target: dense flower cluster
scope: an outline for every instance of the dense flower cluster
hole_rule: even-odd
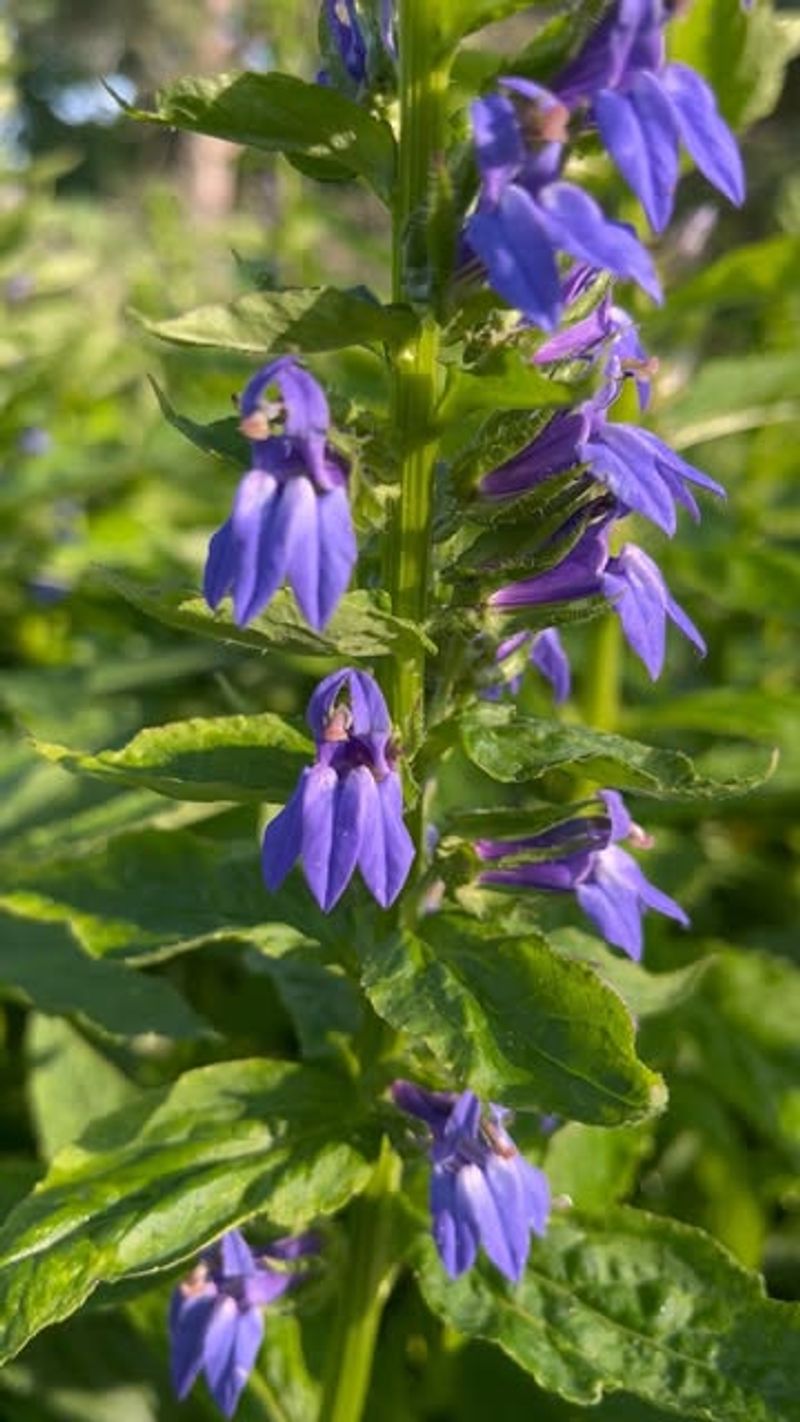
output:
[[[531,325],[548,334],[531,359],[546,370],[573,364],[600,372],[600,388],[591,397],[557,412],[527,446],[481,477],[476,497],[484,503],[517,500],[559,475],[575,472],[571,510],[543,548],[540,571],[490,591],[487,608],[498,615],[536,609],[536,624],[501,641],[496,660],[517,667],[526,653],[562,703],[571,693],[570,663],[555,626],[542,628],[542,610],[602,598],[620,619],[625,638],[654,679],[663,670],[669,622],[703,654],[703,636],[672,596],[656,563],[646,550],[617,536],[619,522],[635,513],[672,537],[680,508],[699,518],[695,487],[722,496],[722,488],[641,425],[614,421],[612,411],[625,381],[634,381],[641,411],[647,408],[655,365],[643,348],[634,321],[615,300],[610,278],[632,280],[656,301],[661,293],[652,258],[632,228],[609,218],[593,197],[563,176],[571,136],[595,130],[656,231],[672,214],[681,143],[710,181],[733,202],[742,202],[744,183],[738,151],[705,81],[684,65],[665,60],[665,0],[616,0],[550,89],[513,75],[470,106],[480,192],[459,236],[462,257],[516,313],[528,344]],[[318,382],[293,359],[283,356],[258,371],[242,393],[240,429],[251,443],[251,468],[238,485],[229,519],[211,540],[203,587],[212,610],[230,593],[237,624],[249,623],[287,581],[309,626],[323,629],[346,589],[358,554],[348,504],[348,466],[331,444],[329,404]],[[299,860],[312,895],[326,913],[337,904],[357,870],[380,906],[392,906],[408,878],[416,850],[403,818],[403,793],[390,709],[368,672],[343,667],[321,681],[306,709],[317,752],[286,805],[267,826],[262,846],[266,888],[276,892]],[[514,1147],[500,1105],[483,1106],[473,1092],[430,1091],[398,1079],[392,1088],[394,1103],[427,1126],[434,1244],[453,1279],[473,1265],[481,1248],[512,1284],[523,1275],[533,1234],[544,1234],[551,1205],[547,1180]],[[574,813],[538,835],[477,842],[481,885],[571,894],[607,941],[638,961],[643,952],[643,915],[648,908],[686,926],[684,910],[648,880],[622,842],[646,849],[652,841],[632,820],[619,793],[608,790],[594,813]],[[315,1247],[308,1236],[279,1242],[256,1257],[235,1229],[210,1250],[174,1295],[171,1318],[173,1377],[182,1398],[202,1371],[223,1412],[231,1416],[262,1339],[262,1308],[288,1290],[298,1276],[285,1265]],[[390,62],[396,55],[393,6],[384,0],[366,27],[357,0],[323,0],[323,17],[332,65],[320,82],[341,82],[351,95],[369,91],[375,47]]]

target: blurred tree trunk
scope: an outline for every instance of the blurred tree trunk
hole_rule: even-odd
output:
[[[236,166],[240,150],[235,145],[203,135],[185,135],[185,162],[187,197],[192,211],[201,222],[213,222],[225,216],[233,207],[236,188]],[[195,64],[198,75],[220,73],[231,67],[235,49],[235,19],[239,0],[202,0],[198,7],[202,17],[199,29]]]

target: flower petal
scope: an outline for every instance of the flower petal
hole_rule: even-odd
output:
[[[302,814],[302,836],[301,855],[304,875],[311,891],[320,906],[325,908],[332,850],[335,799],[338,783],[338,777],[335,770],[326,765],[316,765],[305,774]]]
[[[367,822],[370,789],[374,782],[371,771],[364,765],[349,773],[337,786],[334,803],[332,835],[328,879],[322,906],[326,912],[333,908],[349,882],[358,861]]]
[[[563,704],[569,697],[571,689],[571,670],[569,660],[557,630],[549,627],[536,634],[533,639],[530,652],[530,661],[552,686],[556,704]]]
[[[651,226],[657,231],[662,231],[671,216],[678,173],[678,135],[671,105],[654,76],[643,72],[625,96],[612,90],[603,90],[595,96],[593,108],[603,142],[622,176],[641,201]]]
[[[666,66],[663,75],[664,90],[671,101],[682,142],[705,177],[735,205],[742,205],[745,195],[745,178],[740,154],[735,138],[720,114],[713,91],[703,78],[687,65],[675,62]]]
[[[262,871],[266,886],[272,893],[278,890],[300,855],[303,845],[304,799],[308,778],[314,773],[310,767],[303,772],[291,798],[280,812],[266,827],[262,849]]]
[[[227,1232],[222,1238],[219,1244],[222,1272],[226,1276],[246,1275],[254,1273],[256,1268],[255,1259],[241,1232],[235,1229]]]
[[[217,1301],[217,1291],[215,1285],[209,1284],[205,1293],[186,1296],[180,1287],[173,1292],[170,1311],[170,1364],[173,1387],[179,1400],[183,1400],[189,1393],[203,1365],[205,1334]]]
[[[537,199],[542,225],[553,246],[579,259],[608,270],[619,277],[634,280],[656,303],[662,300],[660,285],[650,256],[628,225],[609,220],[594,199],[573,184],[557,180],[543,187]]]
[[[477,1255],[479,1240],[478,1228],[470,1212],[465,1211],[458,1193],[458,1183],[459,1175],[448,1170],[434,1168],[431,1178],[430,1199],[433,1238],[444,1267],[451,1278],[457,1278],[472,1266]]]
[[[230,518],[211,538],[204,572],[203,591],[205,599],[211,609],[216,610],[219,604],[232,587],[236,576],[237,564],[237,551]]]
[[[553,244],[543,229],[537,205],[529,194],[516,184],[509,184],[495,208],[480,208],[467,222],[466,233],[468,242],[487,269],[490,284],[496,292],[534,324],[550,331],[557,325],[561,307],[560,285]]]
[[[471,122],[476,158],[481,176],[483,197],[490,206],[497,204],[507,186],[520,171],[525,161],[525,149],[515,109],[511,100],[498,94],[491,94],[473,102],[470,107]]]
[[[344,488],[335,488],[319,496],[317,508],[319,538],[320,542],[318,583],[316,601],[317,621],[312,623],[319,631],[325,627],[347,588],[357,556],[357,547],[347,494]]]
[[[226,1297],[215,1312],[206,1334],[205,1349],[205,1372],[210,1391],[226,1417],[233,1417],[240,1395],[254,1364],[263,1337],[263,1321],[257,1309],[240,1310],[235,1300]]]

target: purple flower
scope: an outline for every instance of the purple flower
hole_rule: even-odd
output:
[[[658,367],[658,362],[647,354],[640,341],[636,324],[624,309],[614,304],[612,294],[608,291],[588,315],[563,327],[540,346],[533,356],[533,364],[546,365],[554,362],[580,360],[592,365],[599,359],[607,382],[618,382],[629,376],[635,379],[640,409],[645,410],[649,404],[651,380]],[[574,280],[572,275],[562,285],[562,296],[567,307],[576,297],[564,294],[572,289]],[[579,264],[577,272],[586,272],[593,280],[598,273]],[[579,287],[576,295],[583,295],[583,289]]]
[[[553,97],[570,111],[585,105],[615,165],[641,202],[653,229],[661,231],[671,216],[679,169],[678,153],[681,142],[707,179],[737,206],[743,201],[745,185],[740,155],[733,135],[719,113],[712,89],[694,70],[681,63],[666,63],[664,27],[669,15],[661,0],[618,0],[590,35],[580,52],[553,83]]]
[[[480,857],[493,867],[483,870],[479,879],[482,884],[560,892],[574,892],[580,906],[610,945],[616,946],[638,962],[643,948],[642,918],[649,907],[688,928],[690,922],[679,904],[648,881],[635,860],[617,842],[627,839],[640,848],[650,848],[653,842],[632,820],[618,791],[605,791],[600,794],[607,816],[577,817],[541,834],[512,841],[479,841],[475,847]]]
[[[253,1367],[263,1338],[262,1308],[278,1300],[299,1278],[280,1266],[315,1251],[318,1239],[311,1234],[275,1241],[256,1257],[238,1230],[233,1229],[202,1255],[197,1267],[173,1292],[169,1318],[172,1382],[179,1401],[187,1396],[202,1370],[212,1394],[226,1417],[233,1417],[242,1390]]]
[[[20,452],[31,457],[39,457],[48,453],[52,446],[52,437],[47,430],[39,426],[29,426],[22,430],[17,439],[17,446]]]
[[[558,412],[526,448],[480,481],[482,494],[502,498],[524,493],[550,476],[587,464],[592,477],[607,485],[623,509],[639,513],[672,536],[677,525],[676,503],[685,506],[696,520],[700,510],[688,486],[694,483],[724,498],[724,491],[718,483],[678,456],[652,432],[633,425],[608,421],[608,408],[613,392],[607,387],[596,396],[572,410]]]
[[[642,661],[654,681],[661,675],[665,658],[667,621],[671,619],[703,656],[706,650],[705,642],[695,625],[672,596],[657,565],[642,549],[627,543],[615,557],[609,554],[610,526],[620,510],[605,511],[603,501],[597,501],[602,516],[587,527],[559,563],[541,573],[500,588],[489,597],[489,607],[506,611],[602,596],[606,597],[619,617],[629,646]],[[557,669],[564,658],[563,650],[548,644],[540,654]],[[556,685],[556,677],[563,679],[563,671],[555,670],[551,679]],[[566,524],[558,537],[562,538],[569,528]],[[574,519],[585,517],[583,512]],[[568,688],[569,667],[566,672]]]
[[[235,622],[242,626],[260,613],[283,582],[288,580],[307,622],[318,631],[325,626],[348,584],[357,553],[346,490],[347,478],[341,459],[328,447],[329,409],[320,384],[288,356],[264,366],[247,385],[241,400],[241,430],[251,441],[253,464],[237,488],[230,517],[211,539],[204,577],[204,593],[209,606],[215,610],[228,591],[233,593]]]
[[[347,668],[329,675],[317,688],[309,703],[307,718],[317,745],[316,763],[303,772],[292,798],[267,828],[263,844],[263,871],[267,888],[276,891],[299,857],[309,886],[321,908],[327,912],[336,904],[357,867],[376,900],[385,908],[394,901],[406,880],[414,857],[414,844],[403,822],[403,796],[387,706],[377,685],[369,674]]]
[[[400,1079],[391,1086],[395,1105],[425,1122],[431,1133],[429,1154],[432,1166],[430,1197],[434,1241],[447,1273],[456,1279],[473,1265],[480,1246],[510,1282],[518,1283],[526,1266],[532,1231],[541,1237],[546,1231],[550,1207],[550,1194],[546,1177],[522,1157],[503,1126],[509,1112],[492,1104],[484,1115],[478,1098],[468,1089],[460,1094],[429,1091]]]
[[[530,662],[549,683],[553,691],[555,703],[560,705],[568,699],[571,691],[571,671],[569,661],[558,632],[555,628],[546,628],[532,635],[525,632],[515,634],[501,643],[496,652],[495,659],[499,667],[522,646],[527,643]],[[520,690],[521,674],[509,678],[503,683],[493,685],[482,693],[489,699],[496,701],[506,689],[515,694]]]
[[[581,262],[636,281],[655,301],[660,300],[660,289],[651,259],[629,226],[609,220],[595,201],[574,184],[560,180],[566,108],[539,86],[525,80],[509,78],[501,81],[508,92],[475,101],[471,108],[474,142],[482,182],[478,207],[466,224],[466,242],[486,267],[492,287],[529,321],[549,331],[557,325],[563,300],[555,253],[567,252]],[[543,140],[534,152],[529,145],[539,139]]]
[[[367,74],[367,48],[354,0],[324,0],[323,11],[330,36],[346,72],[357,86],[366,82]]]

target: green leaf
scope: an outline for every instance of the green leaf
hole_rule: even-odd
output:
[[[697,0],[696,4],[668,29],[670,57],[690,65],[709,80],[725,118],[735,127],[747,125],[771,113],[780,95],[787,65],[800,47],[800,29],[794,16],[777,16],[769,5],[760,6],[748,14],[741,10],[732,13],[724,0]]]
[[[531,0],[446,0],[440,8],[445,43],[449,47],[453,47],[463,38],[497,21],[505,19],[525,10],[531,10]]]
[[[652,1128],[649,1122],[613,1128],[602,1128],[571,1122],[558,1129],[549,1144],[543,1164],[554,1196],[565,1195],[579,1209],[598,1210],[621,1202],[633,1190],[640,1165],[652,1148]]]
[[[479,1095],[528,1110],[545,1110],[593,1123],[615,1124],[641,1117],[663,1106],[664,1086],[635,1056],[633,1023],[619,998],[584,965],[559,957],[535,931],[516,937],[459,913],[446,913],[426,920],[418,937],[408,932],[363,946],[364,987],[376,1011],[395,1028],[423,1041],[436,1056],[449,1079],[471,1086]]]
[[[800,418],[800,401],[796,398],[800,383],[800,357],[793,353],[762,354],[751,357],[722,358],[706,362],[683,393],[671,402],[664,418],[665,434],[671,446],[679,449],[773,423],[782,423]]]
[[[254,1060],[222,1063],[187,1073],[166,1089],[143,1092],[140,1101],[92,1124],[80,1143],[62,1150],[40,1188],[11,1213],[0,1235],[0,1362],[12,1357],[37,1331],[72,1314],[99,1285],[167,1267],[191,1256],[221,1232],[263,1210],[277,1228],[293,1230],[340,1209],[369,1180],[377,1143],[364,1129],[357,1098],[345,1077],[283,1063]]]
[[[359,590],[345,595],[324,632],[316,632],[306,624],[291,595],[285,590],[279,591],[264,612],[246,627],[238,627],[225,611],[211,612],[201,597],[183,592],[152,589],[104,569],[102,580],[137,608],[167,625],[250,650],[268,652],[279,648],[288,652],[310,655],[371,660],[386,655],[401,657],[422,647],[435,652],[436,648],[422,628],[392,615],[387,606],[388,597],[381,593]]]
[[[702,997],[693,1003],[697,1043],[703,1061],[703,1074],[718,1094],[746,1118],[755,1132],[784,1143],[796,1152],[800,1144],[800,1051],[796,1025],[800,1017],[800,969],[792,963],[749,949],[738,952],[720,947],[704,983]]]
[[[583,1406],[597,1403],[605,1393],[628,1392],[669,1411],[714,1422],[798,1422],[797,1356],[800,1345],[800,1312],[797,1307],[766,1300],[760,1279],[739,1266],[726,1251],[697,1229],[628,1209],[617,1209],[597,1221],[555,1220],[545,1240],[534,1242],[527,1271],[519,1287],[511,1291],[498,1275],[481,1266],[454,1282],[448,1280],[428,1240],[421,1251],[421,1283],[426,1300],[438,1315],[461,1333],[495,1342],[545,1389]]]
[[[158,95],[156,112],[130,111],[133,117],[176,128],[202,133],[262,150],[282,152],[290,157],[335,164],[337,169],[364,178],[385,201],[390,198],[395,176],[395,143],[390,126],[332,89],[275,72],[266,74],[246,73],[205,78],[184,78]]]
[[[780,300],[800,269],[800,238],[787,234],[740,246],[725,253],[670,293],[670,322],[680,313],[730,308],[734,309],[753,304],[760,305],[769,300]],[[661,318],[655,315],[651,323],[655,328]]]
[[[619,994],[637,1021],[672,1011],[698,992],[714,959],[710,956],[672,971],[655,973],[625,957],[611,951],[606,944],[579,929],[561,928],[549,934],[549,940],[557,949],[573,959],[587,963]]]
[[[437,420],[442,426],[452,423],[458,423],[475,411],[527,411],[574,403],[576,396],[575,388],[557,382],[549,378],[515,353],[510,353],[492,361],[491,367],[481,374],[472,374],[466,371],[456,372],[437,412]]]
[[[145,329],[157,338],[179,345],[210,347],[260,357],[272,354],[303,354],[335,351],[350,347],[386,344],[393,346],[403,345],[413,337],[418,323],[411,309],[401,306],[382,306],[366,294],[321,287],[250,293],[225,304],[204,306],[177,317],[157,322],[138,317]]]
[[[13,865],[13,894],[6,892],[3,901],[13,912],[41,921],[68,921],[82,944],[94,955],[114,954],[142,962],[158,961],[246,929],[269,925],[268,935],[300,932],[315,941],[327,942],[333,934],[348,936],[346,909],[342,908],[327,916],[318,909],[300,875],[294,874],[277,894],[267,894],[262,878],[256,833],[246,841],[217,841],[183,830],[148,830],[118,835],[87,853],[68,855],[36,866]]]
[[[712,799],[740,795],[761,785],[774,767],[764,763],[763,753],[753,753],[753,774],[730,781],[715,781],[699,776],[688,757],[680,752],[653,748],[619,736],[517,714],[513,706],[486,706],[471,711],[462,721],[462,737],[465,753],[484,773],[503,783],[534,780],[556,769],[579,779],[589,779],[606,788],[632,789],[655,798]]]
[[[94,960],[79,945],[66,923],[38,921],[21,915],[17,905],[5,897],[0,899],[0,993],[21,997],[46,1013],[85,1017],[110,1033],[121,1036],[155,1033],[178,1038],[195,1038],[209,1030],[169,983],[120,964]]]
[[[64,1146],[77,1139],[92,1121],[132,1102],[139,1094],[138,1090],[117,1066],[69,1022],[32,1012],[26,1030],[26,1055],[29,1063],[28,1092],[40,1153],[48,1161]]]
[[[249,468],[251,463],[249,444],[239,431],[239,419],[234,416],[204,424],[200,424],[177,412],[155,380],[149,379],[165,419],[196,447],[207,453],[231,462],[243,468]]]
[[[142,729],[123,749],[88,754],[44,742],[32,743],[43,757],[75,773],[83,773],[124,784],[144,787],[177,800],[283,802],[291,795],[299,775],[313,757],[313,742],[304,734],[273,713],[249,716],[207,717]]]

